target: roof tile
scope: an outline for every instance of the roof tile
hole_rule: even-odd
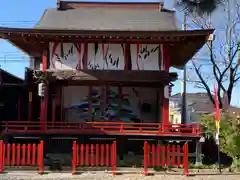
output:
[[[140,31],[160,31],[177,30],[177,25],[175,15],[175,13],[171,11],[160,11],[157,9],[147,9],[145,10],[133,8],[134,9],[128,8],[125,9],[121,8],[115,8],[111,9],[107,8],[92,8],[84,7],[82,8],[70,9],[66,10],[48,9],[45,11],[39,23],[35,28],[50,29],[57,29],[80,30],[105,30]]]

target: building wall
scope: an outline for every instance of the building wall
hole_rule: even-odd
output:
[[[161,45],[148,44],[130,45],[130,50],[128,56],[129,62],[125,62],[125,45],[121,44],[104,44],[90,43],[87,47],[87,63],[84,57],[85,47],[83,43],[57,43],[53,42],[49,44],[50,68],[62,70],[73,70],[75,69],[80,70],[84,67],[94,70],[98,69],[101,70],[125,70],[127,65],[128,70],[161,70],[162,61],[161,50]],[[88,112],[88,87],[78,86],[63,87],[63,95],[62,99],[63,107],[63,118],[67,121],[95,121],[108,120],[110,121],[119,120],[117,116],[118,102],[118,93],[117,88],[111,87],[107,98],[109,102],[105,102],[101,99],[106,99],[105,88],[94,87],[91,95],[93,108],[93,113],[91,118]],[[160,107],[160,96],[157,96],[157,90],[149,88],[123,88],[122,106],[120,120],[126,122],[159,122]],[[143,108],[150,108],[149,112],[144,112]]]
[[[87,69],[101,69],[120,70],[124,70],[126,65],[124,59],[125,45],[121,44],[101,44],[93,43],[88,44],[87,51],[87,62],[84,62],[84,45],[80,43],[59,43],[53,42],[49,44],[50,60],[50,67],[56,69],[66,69],[70,70],[75,69],[83,69],[85,63],[87,63]],[[136,45],[130,45],[130,65],[128,61],[129,70],[161,70],[161,64],[162,59],[161,54],[162,45],[146,44],[142,44]]]
[[[28,111],[27,107],[27,99],[28,95],[26,91],[21,87],[11,86],[1,87],[0,90],[0,95],[1,93],[0,100],[0,121],[13,121],[22,120],[26,121],[27,119],[27,115]],[[19,102],[19,95],[21,99]]]
[[[176,124],[182,123],[181,122],[181,97],[177,98],[170,98],[170,102],[169,111],[170,116],[169,118],[171,123]],[[199,112],[197,112],[193,109],[191,108],[191,104],[197,101],[204,102],[208,99],[205,98],[204,100],[204,96],[202,99],[187,97],[187,108],[188,106],[187,113],[187,118],[186,122],[189,123],[199,123]]]
[[[169,111],[169,117],[170,123],[175,124],[179,124],[183,123],[181,121],[181,110],[179,109],[170,108]],[[188,109],[187,114],[187,118],[186,123],[199,123],[200,121],[199,116],[196,112],[192,112],[192,111]]]
[[[119,101],[118,91],[117,87],[111,87],[106,94],[106,88],[102,87],[93,87],[91,94],[90,101],[92,104],[92,117],[90,117],[88,112],[89,106],[89,97],[88,93],[89,91],[88,87],[84,86],[69,86],[63,88],[63,96],[62,100],[64,114],[63,112],[64,120],[67,121],[81,122],[88,121],[119,121],[118,114],[118,99]],[[121,109],[120,121],[127,122],[159,122],[158,118],[160,110],[157,99],[157,90],[150,88],[122,88]]]

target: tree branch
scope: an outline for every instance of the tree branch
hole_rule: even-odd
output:
[[[199,78],[202,84],[205,88],[209,97],[210,101],[214,104],[215,104],[214,97],[213,99],[211,91],[208,85],[199,71],[199,68],[197,68],[193,60],[192,63],[194,67],[195,71]]]

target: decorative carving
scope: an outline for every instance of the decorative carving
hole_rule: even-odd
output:
[[[47,77],[46,79],[46,74],[44,72],[40,71],[33,70],[32,72],[33,76],[33,79],[37,81],[34,82],[38,84],[41,83],[48,84]]]
[[[51,75],[56,77],[56,79],[61,80],[66,80],[70,79],[75,76],[77,76],[77,71],[57,71],[55,72]]]

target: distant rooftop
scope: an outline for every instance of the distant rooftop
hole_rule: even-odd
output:
[[[189,98],[203,99],[201,98],[205,99],[208,99],[209,98],[207,93],[200,92],[198,93],[186,93],[186,97]],[[181,93],[177,93],[173,95],[172,94],[171,98],[177,98],[175,99],[180,98],[181,98],[182,94]]]

